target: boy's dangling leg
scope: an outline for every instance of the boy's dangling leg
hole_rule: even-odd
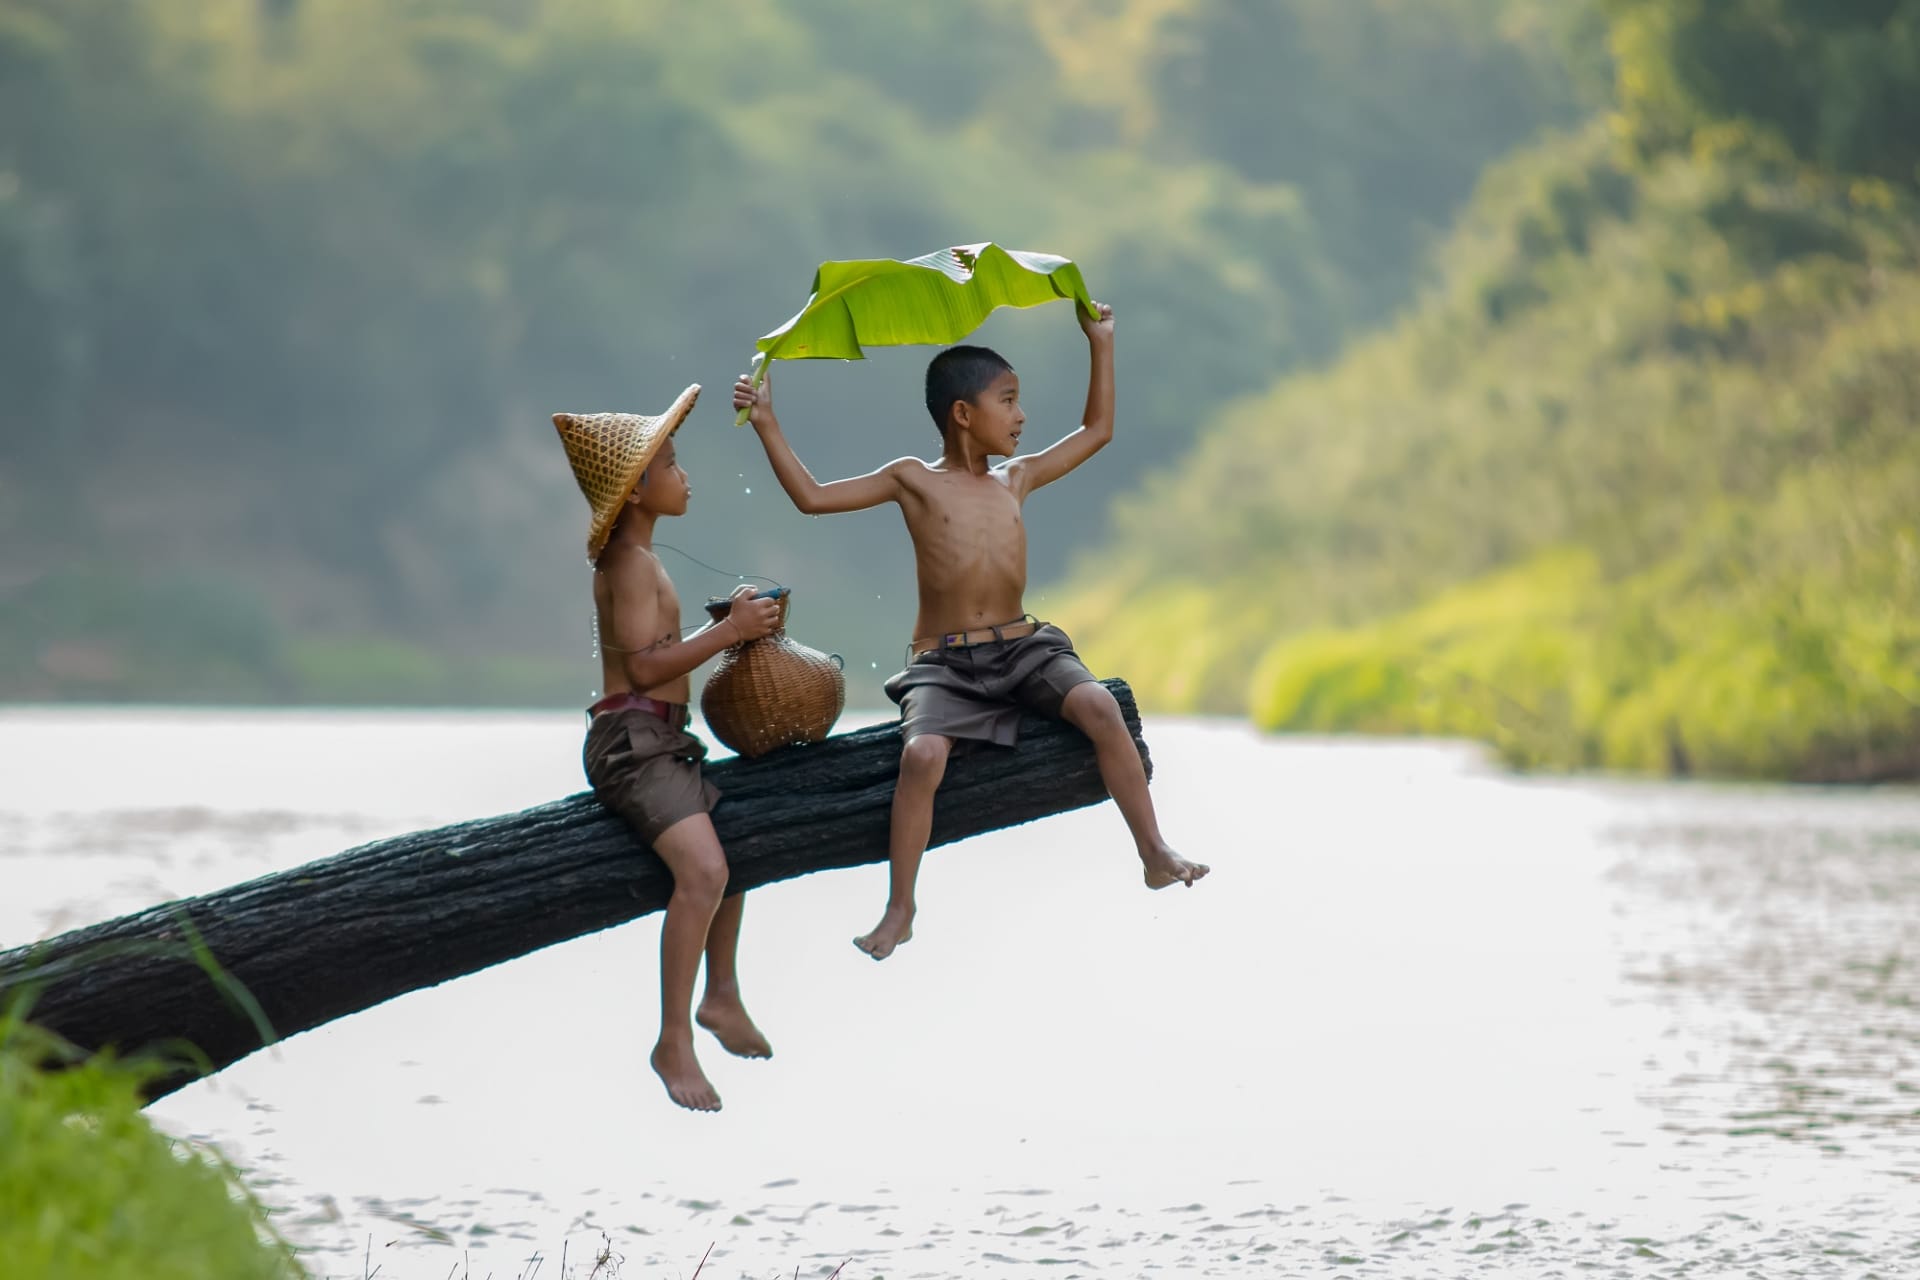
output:
[[[694,1020],[714,1035],[730,1053],[747,1058],[771,1058],[772,1047],[748,1015],[740,998],[737,968],[737,948],[743,913],[744,893],[725,897],[714,916],[706,939],[706,988]]]
[[[713,921],[721,903],[728,876],[725,858],[709,817],[703,813],[684,818],[656,837],[652,846],[673,873],[674,885],[661,934],[661,1031],[650,1060],[675,1103],[693,1110],[718,1111],[722,1101],[700,1068],[693,1046],[691,1012],[694,983]]]
[[[892,805],[889,852],[890,886],[888,905],[880,923],[866,935],[854,938],[854,944],[876,960],[887,958],[898,945],[910,939],[915,907],[914,893],[917,875],[930,836],[934,799],[945,772],[951,746],[950,738],[935,734],[919,734],[908,740],[902,750],[900,771]]]
[[[1167,843],[1158,828],[1145,770],[1132,737],[1112,693],[1097,682],[1086,682],[1071,688],[1061,705],[1060,716],[1092,740],[1101,777],[1133,835],[1149,889],[1161,889],[1177,882],[1189,886],[1209,873],[1209,866],[1179,857]]]

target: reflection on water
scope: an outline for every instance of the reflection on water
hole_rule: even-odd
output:
[[[656,1021],[657,920],[581,939],[300,1036],[154,1108],[169,1129],[215,1141],[245,1167],[321,1276],[588,1276],[690,1276],[751,1276],[1140,1275],[1920,1275],[1920,793],[1509,779],[1455,745],[1273,741],[1227,725],[1151,721],[1157,796],[1170,834],[1217,869],[1200,889],[1145,893],[1111,806],[1019,828],[933,855],[914,942],[880,966],[850,947],[885,895],[881,868],[808,878],[754,894],[741,953],[748,999],[778,1055],[763,1065],[702,1048],[728,1110],[701,1118],[671,1109],[643,1062]],[[14,712],[0,724],[0,945],[287,866],[386,834],[539,802],[579,788],[573,716]],[[105,795],[85,763],[103,738],[144,765]]]
[[[1710,1071],[1698,1070],[1699,1050],[1655,1060],[1668,1079],[1651,1089],[1665,1114],[1663,1127],[1690,1137],[1785,1140],[1836,1155],[1851,1154],[1896,1177],[1920,1181],[1911,1146],[1920,1129],[1920,915],[1920,825],[1871,803],[1849,807],[1841,797],[1826,796],[1817,820],[1779,795],[1739,796],[1736,792],[1712,807],[1697,801],[1683,823],[1652,821],[1615,836],[1627,852],[1613,873],[1648,919],[1626,958],[1626,973],[1680,1027],[1717,1029]]]

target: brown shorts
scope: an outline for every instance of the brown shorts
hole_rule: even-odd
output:
[[[1078,685],[1096,680],[1074,651],[1069,637],[1061,629],[1045,623],[1028,636],[982,644],[929,650],[915,657],[905,669],[888,679],[884,690],[902,709],[902,735],[906,740],[923,733],[1008,746],[1015,744],[1021,713],[1028,710],[1057,719],[1065,696]]]
[[[595,715],[587,730],[583,753],[586,776],[598,800],[608,809],[620,815],[649,846],[661,833],[689,816],[711,812],[720,798],[719,789],[703,777],[701,765],[707,750],[700,740],[647,711],[632,709]]]

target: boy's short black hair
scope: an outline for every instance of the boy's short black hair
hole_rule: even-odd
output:
[[[1014,372],[1012,366],[995,351],[981,346],[957,345],[938,353],[930,362],[926,370],[925,395],[927,409],[944,439],[948,415],[953,403],[959,400],[971,401],[982,393],[1002,374]]]

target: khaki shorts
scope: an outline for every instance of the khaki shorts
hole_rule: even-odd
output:
[[[916,656],[906,668],[886,681],[885,692],[901,706],[903,740],[925,733],[1010,747],[1016,742],[1020,717],[1025,710],[1058,719],[1066,695],[1076,686],[1096,680],[1073,649],[1071,640],[1061,629],[1045,623],[1027,636],[975,645],[933,649]]]
[[[695,737],[645,710],[633,709],[595,715],[588,728],[582,754],[586,775],[597,799],[608,809],[621,816],[641,839],[651,845],[661,833],[689,816],[713,811],[721,792],[701,774],[707,748]]]

